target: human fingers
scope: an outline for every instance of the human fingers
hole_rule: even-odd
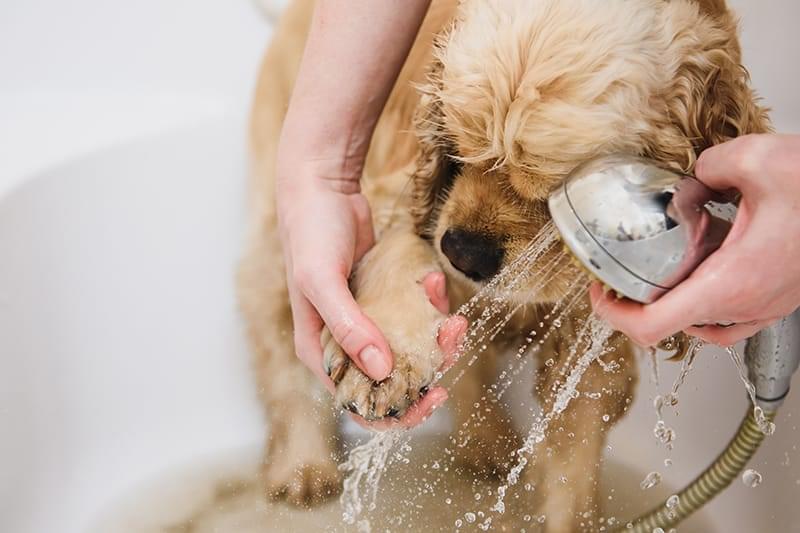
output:
[[[708,325],[700,327],[695,326],[685,329],[686,333],[693,336],[708,342],[722,346],[731,346],[742,340],[748,339],[763,329],[775,322],[774,320],[762,320],[739,324],[734,324],[730,326],[726,326]]]
[[[376,421],[368,422],[358,415],[351,414],[351,418],[361,426],[367,429],[378,431],[384,431],[394,429],[410,429],[420,424],[429,418],[437,408],[444,404],[448,397],[447,391],[442,387],[432,387],[420,400],[410,407],[400,419],[386,418]]]
[[[378,328],[361,310],[350,291],[346,278],[334,270],[327,271],[314,271],[301,274],[302,278],[297,280],[298,286],[322,318],[336,341],[361,370],[373,380],[382,381],[392,372],[393,358],[387,342]]]
[[[468,328],[468,322],[465,317],[458,315],[454,315],[447,318],[440,326],[437,337],[437,342],[444,357],[440,370],[445,371],[455,364],[459,355],[459,349],[463,342],[464,337]]]
[[[323,366],[323,355],[319,341],[322,324],[322,319],[307,299],[290,283],[289,288],[289,293],[294,330],[294,342],[297,357],[311,370],[329,391],[333,393],[335,389],[333,382],[325,372]]]

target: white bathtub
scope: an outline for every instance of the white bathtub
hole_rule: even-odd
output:
[[[188,104],[167,120],[146,119],[148,112],[162,117],[175,112],[168,99],[155,108],[137,92],[122,93],[101,89],[103,105],[94,106],[84,94],[80,113],[68,108],[69,98],[46,110],[31,104],[0,124],[0,398],[0,531],[12,533],[82,533],[103,513],[132,490],[174,468],[198,463],[231,450],[260,446],[264,424],[255,398],[232,290],[233,269],[242,237],[245,171],[243,110],[263,31],[243,15],[225,22],[226,54],[211,55],[191,68],[204,73],[190,83],[158,77],[175,66],[176,54],[161,69],[142,70],[141,86]],[[650,435],[654,421],[647,367],[644,363],[638,401],[613,434],[610,456],[639,473],[659,469],[668,485],[679,487],[710,461],[734,430],[746,405],[743,389],[727,357],[702,356],[682,391],[679,418],[671,419],[679,435],[671,468],[662,466],[666,455]],[[704,519],[720,532],[800,531],[800,456],[799,452],[800,381],[779,418],[777,435],[769,438],[752,465],[766,478],[760,488],[748,489],[738,482],[707,509]],[[757,84],[775,109],[779,128],[798,131],[800,113],[796,96],[800,50],[796,36],[785,37],[800,14],[795,2],[773,2],[768,8],[739,0],[745,16],[746,53]],[[33,16],[56,6],[52,1],[0,7],[0,72],[22,64],[24,54],[9,55],[8,28],[16,20],[13,35],[45,35]],[[26,104],[43,79],[20,70],[0,86],[0,111]],[[228,87],[186,100],[179,97],[218,69],[230,73],[230,59],[239,52],[248,58]],[[129,41],[162,13],[164,4],[150,0],[137,8]],[[50,78],[49,97],[80,92],[81,86]],[[102,119],[117,102],[134,101],[138,112],[119,113],[112,122]],[[93,14],[103,3],[84,0],[74,7]],[[678,368],[662,366],[662,391]],[[201,3],[209,26],[216,22],[211,3]],[[151,43],[149,61],[157,63],[165,51]],[[631,513],[647,506],[647,497],[630,502]],[[207,47],[205,31],[197,31],[192,38]],[[170,17],[190,8],[190,3],[178,3]],[[84,35],[86,50],[97,45]],[[169,34],[159,43],[175,46]],[[114,47],[134,46],[121,39]],[[34,53],[38,66],[47,60]],[[112,52],[94,60],[100,65]]]

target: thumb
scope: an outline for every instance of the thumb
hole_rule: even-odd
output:
[[[744,195],[754,191],[762,180],[756,179],[758,175],[764,172],[763,161],[769,142],[762,135],[747,135],[709,148],[701,154],[695,166],[695,175],[702,182],[714,190],[723,191],[729,189],[736,189]]]
[[[336,341],[360,369],[375,381],[382,381],[392,372],[393,360],[388,344],[379,329],[363,312],[355,301],[344,277],[334,275],[321,277],[317,275],[306,293],[307,297],[317,310]]]
[[[356,240],[354,254],[354,258],[357,262],[374,244],[375,240],[375,236],[370,206],[365,196],[361,194],[354,194],[349,198],[354,214],[356,226]]]

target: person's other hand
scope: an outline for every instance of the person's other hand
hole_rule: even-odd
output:
[[[593,307],[597,313],[640,345],[650,346],[679,331],[722,345],[731,345],[754,334],[800,306],[800,177],[800,135],[748,135],[711,148],[701,154],[695,169],[696,177],[714,190],[737,189],[742,195],[733,227],[721,247],[711,255],[684,281],[652,304],[646,305],[604,294],[599,284],[594,284],[590,291]],[[716,325],[732,323],[730,327]]]

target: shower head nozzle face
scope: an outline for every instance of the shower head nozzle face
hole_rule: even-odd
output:
[[[704,206],[719,196],[696,180],[639,157],[618,155],[594,159],[577,168],[549,198],[550,213],[565,243],[582,264],[594,275],[622,295],[643,303],[650,303],[687,277],[701,261],[721,244],[730,226],[728,222],[712,216]]]

